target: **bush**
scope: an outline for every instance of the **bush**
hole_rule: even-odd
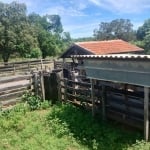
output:
[[[46,109],[50,107],[51,103],[47,100],[46,100],[42,102],[41,101],[40,108],[42,109]]]
[[[39,48],[36,48],[32,49],[30,56],[30,58],[38,58],[42,56],[41,50]]]
[[[27,102],[27,104],[28,104],[31,111],[39,109],[41,104],[41,100],[39,96],[37,96],[30,92],[24,92],[26,93],[22,96],[22,100],[25,102]]]
[[[33,94],[33,93],[27,91],[23,94],[22,99],[22,100],[28,104],[29,108],[31,111],[39,109],[45,109],[49,108],[51,104],[48,100],[42,101],[40,97]]]

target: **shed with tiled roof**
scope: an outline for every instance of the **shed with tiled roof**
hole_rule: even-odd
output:
[[[83,42],[79,42],[75,43],[61,55],[61,58],[68,58],[72,55],[102,55],[111,54],[115,54],[134,53],[141,53],[145,50],[128,42],[121,40],[109,40],[107,41],[97,41]]]

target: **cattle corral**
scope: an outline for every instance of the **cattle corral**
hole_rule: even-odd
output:
[[[40,69],[36,69],[27,73],[27,71],[25,76],[29,79],[26,88],[31,90],[40,95],[44,99],[49,99],[53,98],[54,94],[52,93],[59,94],[55,97],[64,102],[69,102],[79,106],[84,107],[92,111],[92,116],[100,115],[103,120],[110,119],[141,129],[144,129],[144,134],[145,140],[148,140],[149,132],[149,98],[150,96],[149,91],[150,77],[149,64],[150,58],[147,54],[147,56],[118,56],[73,56],[74,61],[70,63],[63,61],[54,61],[53,63],[54,68],[49,69],[45,69],[40,63]],[[8,93],[4,90],[0,93],[1,97],[7,98]],[[0,83],[1,85],[5,83],[1,78]],[[13,88],[14,94],[18,91]],[[11,83],[14,79],[8,79]],[[56,91],[51,90],[55,86]],[[22,76],[19,80],[24,80]],[[117,70],[117,64],[120,70]],[[137,76],[133,76],[132,72]],[[50,92],[49,96],[46,92]],[[98,72],[100,69],[101,73]]]

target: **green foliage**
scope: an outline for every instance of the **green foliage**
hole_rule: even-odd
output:
[[[150,54],[150,19],[146,20],[142,26],[138,28],[137,33],[136,35],[138,40],[139,40],[138,43],[140,43],[141,47],[144,48],[145,52],[145,54]]]
[[[63,28],[61,23],[61,19],[59,15],[46,15],[45,17],[49,23],[48,30],[54,33],[58,33],[58,34],[63,32]]]
[[[31,111],[39,109],[46,109],[50,107],[51,105],[51,103],[47,100],[42,101],[40,97],[33,94],[33,93],[27,91],[23,94],[22,99],[22,100],[28,104],[29,108]]]
[[[52,105],[48,100],[44,100],[46,101],[41,102],[40,107],[42,109],[47,109]]]
[[[7,63],[11,55],[13,55],[17,53],[22,57],[27,58],[37,58],[41,56],[45,58],[48,56],[54,56],[62,52],[71,39],[67,33],[67,41],[65,41],[61,35],[63,31],[63,28],[61,23],[61,19],[59,15],[49,15],[41,16],[38,14],[34,13],[27,15],[26,12],[27,9],[25,4],[14,2],[7,4],[0,2],[0,49],[1,49],[0,53],[2,57],[3,61]]]
[[[150,143],[139,139],[141,138],[138,133],[130,133],[121,129],[116,123],[104,122],[97,118],[92,118],[91,114],[84,110],[78,108],[71,105],[64,105],[58,104],[51,107],[47,110],[29,111],[29,110],[26,104],[19,104],[11,110],[8,110],[4,112],[0,112],[0,149],[5,150],[9,149],[14,150],[18,149],[21,150],[29,149],[33,149],[68,150],[150,150]]]
[[[130,145],[135,142],[135,136],[137,140],[140,137],[138,133],[132,133],[126,132],[116,127],[113,126],[117,124],[110,125],[110,123],[100,121],[102,120],[97,118],[96,119],[92,118],[92,115],[84,110],[82,110],[74,106],[70,105],[58,105],[60,106],[55,106],[51,111],[47,117],[47,120],[51,134],[55,134],[56,135],[60,138],[61,137],[69,136],[75,138],[80,144],[85,145],[90,149],[114,150],[125,149]]]
[[[22,16],[23,21],[24,20],[24,16],[26,8],[24,5],[18,5],[17,3],[13,2],[9,4],[5,4],[1,2],[0,3],[0,49],[1,49],[0,53],[2,54],[2,59],[3,57],[4,62],[7,62],[10,55],[10,54],[14,52],[17,44],[16,38],[17,36],[15,32],[16,28],[18,25],[17,21],[15,24],[14,20],[18,21]],[[12,12],[13,10],[13,14]]]
[[[133,30],[133,25],[130,21],[129,19],[115,19],[117,20],[113,20],[110,22],[101,22],[99,26],[99,28],[94,30],[94,37],[98,40],[106,40],[117,39],[121,39],[127,41],[135,40],[135,32]]]
[[[46,56],[55,56],[57,53],[58,48],[57,47],[55,36],[48,32],[44,30],[40,30],[42,31],[39,31],[38,37],[39,45],[40,48],[42,53],[42,58],[46,58]]]
[[[31,111],[36,110],[40,108],[41,101],[40,97],[35,95],[30,92],[26,92],[22,97],[22,99],[24,102],[28,102],[26,103],[28,104]]]
[[[145,20],[144,24],[140,27],[138,28],[137,33],[137,39],[139,40],[143,40],[147,33],[148,32],[150,31],[150,19],[146,19],[148,20]]]
[[[33,48],[30,53],[29,58],[38,58],[42,56],[41,50],[38,48]]]
[[[16,131],[17,131],[21,130],[24,125],[23,124],[20,120],[22,117],[22,115],[25,115],[28,110],[28,109],[25,104],[19,104],[17,105],[13,108],[11,109],[7,109],[3,111],[0,112],[0,129],[1,127],[4,131],[8,131],[14,129]]]
[[[150,54],[150,28],[149,30],[146,34],[143,41],[144,45],[145,51],[146,54]]]

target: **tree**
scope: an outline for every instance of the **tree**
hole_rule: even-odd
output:
[[[146,54],[150,54],[150,29],[148,32],[147,31],[143,41],[144,42],[144,46],[145,52]]]
[[[38,39],[39,46],[41,50],[42,54],[42,57],[45,58],[47,56],[52,56],[57,54],[61,52],[64,48],[63,37],[61,36],[62,32],[63,31],[60,17],[57,15],[49,15],[41,16],[37,14],[33,13],[31,14],[29,14],[28,18],[31,25],[32,27],[33,25],[36,30],[36,31]]]
[[[138,42],[138,44],[139,42],[144,49],[145,51],[145,54],[150,54],[150,19],[149,19],[147,20],[146,20],[142,26],[138,28],[136,36],[137,36]]]
[[[36,46],[35,39],[37,39],[33,37],[32,34],[30,26],[27,21],[26,12],[26,6],[25,4],[21,4],[14,2],[13,2],[9,4],[5,4],[0,2],[0,53],[2,56],[4,62],[7,63],[9,59],[10,55],[17,52],[21,54],[22,56],[24,53],[28,53],[35,44]]]
[[[126,41],[130,41],[135,39],[135,33],[133,29],[133,26],[129,19],[115,19],[117,20],[113,20],[110,22],[101,22],[99,26],[99,28],[94,30],[94,37],[98,40],[103,40],[118,39],[122,39]]]
[[[142,26],[138,28],[137,33],[136,35],[138,40],[143,40],[147,33],[148,32],[150,31],[150,19],[146,20]]]
[[[58,15],[47,15],[45,16],[44,16],[47,20],[49,24],[48,29],[50,31],[54,33],[58,33],[59,34],[63,32],[63,29],[60,16]]]
[[[42,54],[42,58],[46,58],[46,56],[53,56],[57,54],[58,49],[55,38],[53,35],[50,35],[52,34],[44,30],[41,30],[38,35],[38,40],[40,49],[41,49]]]

